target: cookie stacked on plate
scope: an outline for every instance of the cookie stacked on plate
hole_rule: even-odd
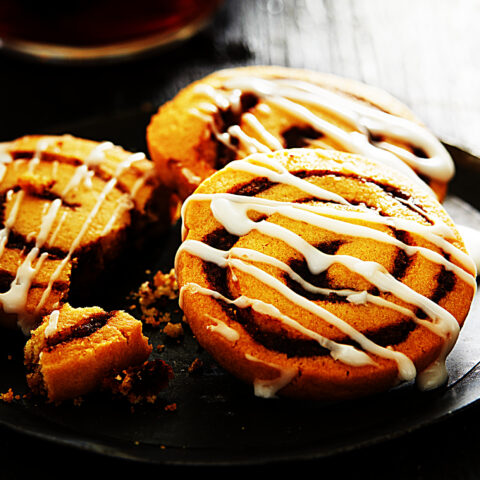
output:
[[[425,190],[412,185],[395,171],[362,157],[317,149],[291,149],[265,154],[255,154],[230,164],[206,180],[185,202],[183,214],[184,229],[183,242],[177,254],[176,265],[182,308],[197,339],[225,368],[254,385],[257,394],[264,396],[280,394],[304,398],[327,399],[348,398],[381,391],[405,381],[417,379],[422,389],[438,386],[446,380],[445,359],[454,344],[467,313],[476,288],[474,263],[466,253],[460,236],[440,204]]]
[[[399,383],[416,380],[424,388],[432,388],[446,381],[445,359],[457,338],[476,290],[475,267],[453,222],[441,205],[455,167],[445,148],[404,105],[386,93],[357,82],[318,73],[278,67],[249,67],[218,71],[186,87],[153,116],[146,132],[152,163],[141,153],[130,153],[112,144],[62,136],[30,136],[0,145],[0,166],[3,224],[0,233],[0,323],[19,326],[31,337],[26,350],[30,384],[54,400],[97,387],[108,370],[143,362],[152,350],[137,321],[128,315],[69,308],[69,293],[76,288],[91,289],[102,270],[112,261],[121,261],[131,242],[151,228],[167,229],[182,205],[183,240],[175,259],[182,308],[196,338],[223,367],[254,386],[256,395],[327,399],[350,398],[386,390]],[[84,347],[116,354],[102,354],[97,375],[86,376],[80,389],[70,373],[77,363],[66,363],[57,376],[57,364],[69,348],[78,356]],[[126,349],[122,332],[135,332],[136,342]],[[120,331],[118,340],[105,338],[111,329]]]
[[[157,178],[152,162],[142,153],[131,153],[108,141],[98,142],[63,135],[59,136],[28,136],[0,145],[0,189],[2,201],[2,226],[0,230],[0,275],[2,286],[0,297],[0,325],[11,327],[20,327],[29,338],[25,348],[25,362],[28,382],[33,392],[45,395],[51,401],[56,402],[87,393],[101,384],[103,378],[113,371],[147,361],[152,348],[142,331],[142,323],[124,312],[106,312],[97,307],[73,309],[68,303],[72,291],[92,292],[92,288],[104,288],[98,281],[101,274],[124,255],[136,251],[142,237],[166,228],[170,215],[168,197]]]
[[[283,395],[319,399],[350,398],[385,390],[401,382],[416,381],[424,388],[432,388],[446,381],[445,359],[457,338],[476,289],[474,265],[454,224],[440,205],[454,172],[452,160],[443,146],[406,107],[386,93],[362,84],[318,73],[275,67],[250,67],[217,72],[188,86],[159,110],[146,130],[150,153],[162,182],[182,201],[183,241],[176,258],[181,306],[198,341],[228,370],[253,386],[259,396]]]
[[[428,131],[408,108],[385,92],[362,83],[316,72],[279,67],[258,66],[223,70],[212,74],[186,87],[173,99],[160,107],[147,129],[147,138],[151,157],[155,161],[160,179],[183,199],[191,193],[201,181],[232,160],[242,158],[256,152],[265,152],[294,147],[324,148],[359,154],[394,167],[416,181],[421,177],[433,190],[440,200],[444,198],[447,186],[454,173],[453,163],[448,153],[438,140]]]

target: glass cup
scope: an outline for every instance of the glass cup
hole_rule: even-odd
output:
[[[1,0],[0,5],[0,46],[6,51],[34,58],[38,60],[64,62],[84,62],[127,59],[152,50],[172,45],[187,39],[204,27],[222,2],[217,0],[72,0],[61,2],[57,0]]]

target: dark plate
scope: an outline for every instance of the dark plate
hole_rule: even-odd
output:
[[[405,385],[384,394],[355,401],[328,404],[280,399],[267,400],[254,397],[252,388],[241,383],[222,370],[201,350],[188,330],[181,342],[166,338],[158,329],[146,325],[146,332],[153,345],[166,344],[162,353],[154,351],[152,355],[163,359],[173,366],[175,377],[156,404],[138,405],[133,409],[126,402],[111,399],[100,393],[87,397],[79,407],[67,402],[59,406],[49,405],[37,400],[22,399],[9,403],[0,402],[0,423],[24,434],[108,456],[168,465],[240,465],[267,464],[272,462],[310,460],[336,455],[395,438],[447,418],[480,400],[480,303],[477,295],[469,318],[457,344],[448,359],[449,381],[445,387],[423,394],[412,385]],[[114,271],[107,272],[103,285],[89,301],[108,308],[125,308],[132,304],[127,294],[150,277],[145,270],[167,269],[172,266],[174,254],[179,241],[179,226],[157,240],[142,254],[128,258]],[[146,151],[144,133],[151,111],[135,111],[121,116],[55,129],[51,133],[69,133],[99,140],[109,139],[131,150]],[[480,227],[480,214],[472,205],[479,207],[475,202],[476,186],[480,178],[479,159],[455,147],[449,148],[457,164],[457,174],[445,206],[457,222]],[[23,347],[25,339],[20,333],[2,332],[0,339],[0,391],[5,392],[9,388],[21,395],[27,392],[23,367]],[[188,367],[197,356],[205,363],[202,372],[195,375],[188,372]],[[177,404],[176,411],[165,410],[165,405]],[[173,315],[180,315],[179,308],[172,304]]]

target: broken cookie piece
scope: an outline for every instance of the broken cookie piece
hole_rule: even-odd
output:
[[[0,205],[0,326],[15,328],[19,327],[27,334],[38,325],[42,318],[76,295],[88,295],[104,271],[123,255],[130,255],[138,251],[143,241],[161,233],[170,226],[169,195],[156,177],[153,163],[141,152],[130,152],[108,141],[98,142],[69,135],[51,136],[29,135],[0,145]]]
[[[124,311],[115,311],[107,312],[99,307],[73,308],[68,303],[44,318],[39,327],[34,330],[25,347],[25,364],[27,371],[27,382],[33,393],[44,395],[52,402],[58,402],[86,394],[100,387],[102,380],[113,371],[121,370],[145,362],[152,351],[152,347],[142,332],[142,323]]]

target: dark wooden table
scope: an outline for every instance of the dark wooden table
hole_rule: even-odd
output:
[[[441,139],[480,154],[480,64],[478,26],[480,19],[480,3],[474,0],[234,0],[228,0],[207,29],[180,47],[131,62],[92,66],[66,66],[34,63],[5,54],[0,57],[0,141],[9,140],[21,135],[62,129],[68,130],[68,126],[133,114],[139,111],[150,112],[191,81],[219,68],[249,64],[274,64],[309,68],[354,78],[384,88],[410,106]],[[371,478],[448,479],[476,478],[480,476],[480,404],[462,412],[449,420],[385,444],[326,460],[282,466],[283,471],[298,470],[303,474],[310,465],[316,475],[367,476]],[[73,468],[81,473],[92,473],[92,465],[108,468],[109,474],[154,473],[158,475],[176,475],[185,469],[132,464],[38,441],[0,428],[0,478],[24,478],[42,468],[50,474],[68,474]],[[139,124],[130,132],[111,132],[110,140],[125,139],[125,148],[141,149],[145,125]],[[246,468],[268,474],[272,466]],[[58,463],[61,457],[67,461],[68,471]]]

